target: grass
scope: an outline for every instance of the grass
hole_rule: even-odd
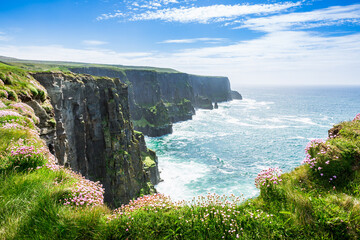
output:
[[[47,168],[23,172],[13,171],[1,171],[0,178],[0,238],[7,239],[165,239],[321,239],[358,239],[360,235],[360,171],[354,170],[348,178],[337,178],[339,182],[324,182],[307,164],[298,167],[291,172],[280,175],[281,183],[260,188],[261,196],[246,201],[240,197],[211,195],[198,197],[191,202],[173,202],[168,198],[160,194],[142,197],[114,211],[104,205],[79,207],[63,205],[61,200],[70,190],[73,183],[78,181],[64,170],[54,171]],[[325,144],[336,147],[337,151],[330,151],[323,154],[317,154],[320,161],[324,157],[334,157],[328,166],[330,172],[337,161],[336,157],[339,153],[342,157],[341,161],[350,161],[353,167],[358,165],[356,160],[360,155],[360,140],[359,135],[360,121],[346,122],[340,124],[341,129],[335,138],[330,138]],[[24,133],[19,131],[15,138],[24,137]]]
[[[143,152],[142,155],[143,163],[145,166],[144,170],[145,169],[146,170],[148,169],[156,166],[156,163],[152,156],[150,154],[146,153]]]
[[[155,127],[155,125],[150,123],[143,117],[139,120],[134,120],[132,121],[134,125],[134,127],[147,127],[147,126],[151,127]]]
[[[33,78],[29,73],[29,72],[22,69],[18,67],[5,64],[0,62],[0,77],[1,81],[0,84],[0,91],[2,91],[1,96],[6,97],[5,90],[7,93],[8,99],[14,101],[18,101],[18,99],[39,99],[43,102],[47,97],[45,89],[39,84]]]
[[[19,59],[2,57],[0,55],[0,61],[5,62],[22,69],[32,71],[59,71],[68,72],[70,68],[87,67],[97,67],[104,68],[112,70],[124,71],[129,70],[140,70],[153,71],[161,73],[181,73],[178,71],[173,69],[167,68],[160,68],[144,66],[127,66],[121,65],[99,64],[93,64],[73,62],[49,61],[24,60]]]
[[[0,116],[0,239],[238,239],[360,239],[360,121],[342,122],[330,130],[331,135],[328,140],[312,143],[307,150],[309,154],[309,163],[300,166],[288,173],[283,174],[276,179],[269,173],[260,186],[260,195],[253,199],[244,200],[240,197],[211,195],[198,197],[191,202],[173,202],[168,197],[158,194],[141,197],[113,211],[100,201],[96,204],[88,204],[87,200],[75,200],[75,196],[81,198],[76,192],[79,188],[84,193],[101,192],[96,184],[85,180],[70,170],[56,165],[39,137],[39,133],[30,115],[13,106],[15,102],[25,97],[24,93],[34,94],[31,88],[40,89],[31,77],[27,77],[26,73],[11,66],[0,65],[1,71],[5,75],[12,71],[10,81],[6,81],[2,87],[15,92],[19,99],[1,98],[3,104],[0,111],[6,110],[16,111],[18,114]],[[35,148],[31,154],[11,154],[11,148],[19,150],[23,146]],[[151,166],[153,161],[145,156],[145,164]],[[42,157],[42,161],[35,161],[38,156]],[[44,101],[42,105],[49,107]]]

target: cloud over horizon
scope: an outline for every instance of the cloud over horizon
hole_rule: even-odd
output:
[[[3,55],[26,59],[34,59],[100,63],[145,66],[168,67],[190,73],[208,75],[221,75],[229,76],[232,82],[264,84],[268,83],[289,84],[301,81],[305,84],[314,84],[314,76],[319,84],[335,84],[355,81],[360,74],[360,44],[360,33],[343,36],[324,36],[301,31],[283,31],[266,34],[262,37],[253,40],[249,40],[223,46],[196,48],[189,48],[171,53],[151,52],[131,52],[123,53],[105,49],[72,49],[57,45],[41,46],[0,46],[0,51]]]

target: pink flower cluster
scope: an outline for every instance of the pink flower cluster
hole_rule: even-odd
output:
[[[90,206],[101,205],[104,203],[104,199],[103,194],[104,194],[104,190],[102,186],[99,182],[94,182],[86,179],[82,175],[64,167],[57,164],[56,157],[47,150],[49,149],[45,149],[44,154],[46,155],[47,161],[45,167],[53,171],[58,171],[62,170],[66,172],[67,175],[72,177],[76,179],[76,183],[71,187],[71,194],[63,200],[59,200],[65,205],[80,206]],[[57,181],[53,184],[58,185],[63,183],[64,181],[58,182]],[[43,168],[40,165],[37,169]]]
[[[334,134],[334,135],[331,133],[330,132],[328,139],[332,139],[337,137],[339,135]]]
[[[10,151],[10,155],[9,159],[12,163],[13,165],[18,166],[27,162],[32,161],[38,162],[38,163],[44,160],[44,154],[47,150],[47,149],[43,147],[39,148],[35,147],[30,141],[26,144],[25,144],[23,139],[19,139],[19,141],[11,146],[8,150]]]
[[[282,180],[281,178],[282,170],[278,168],[268,168],[270,169],[262,170],[255,179],[255,185],[257,188],[261,188],[263,186],[270,187],[271,185],[275,185],[279,184]]]
[[[358,113],[353,120],[353,121],[357,121],[360,120],[360,113]]]
[[[128,232],[131,231],[133,224],[136,221],[133,216],[133,213],[139,211],[150,211],[156,213],[160,211],[164,212],[168,209],[175,210],[180,210],[178,213],[178,220],[180,225],[185,228],[192,227],[200,222],[207,229],[215,224],[218,228],[218,231],[223,231],[223,238],[227,237],[229,239],[239,238],[243,233],[243,229],[236,219],[239,214],[246,214],[237,208],[244,201],[244,197],[238,197],[232,194],[230,196],[213,194],[209,194],[205,196],[199,196],[195,198],[190,202],[184,201],[176,202],[172,202],[169,197],[162,194],[157,194],[141,197],[115,210],[112,215],[108,217],[109,221],[116,219],[120,219],[124,221],[124,231]],[[181,209],[185,208],[191,211],[191,217],[185,216],[181,210]]]
[[[336,156],[336,153],[332,152],[331,146],[328,143],[327,145],[325,140],[317,139],[310,142],[309,142],[305,150],[306,154],[306,158],[304,159],[303,164],[308,164],[309,166],[314,172],[318,172],[318,173],[322,178],[324,175],[324,168],[326,168],[330,164],[330,160],[335,160],[339,159],[339,156]],[[330,174],[329,183],[338,177],[336,175],[332,176]],[[331,158],[329,161],[329,156],[331,156]],[[312,155],[311,153],[312,150]]]
[[[18,118],[14,119],[14,118],[12,119],[5,119],[0,121],[0,126],[3,125],[2,128],[5,129],[16,129],[27,130],[34,136],[39,134],[40,129],[36,127],[32,119],[28,118],[24,119],[25,118]]]
[[[6,106],[0,99],[0,108],[5,108]]]
[[[0,110],[0,117],[11,116],[21,116],[18,112],[11,110]]]
[[[63,200],[59,200],[65,205],[76,206],[91,206],[101,205],[104,203],[104,199],[103,194],[104,194],[104,190],[100,182],[94,182],[86,179],[82,175],[64,167],[57,164],[56,157],[47,150],[46,156],[48,161],[45,167],[53,171],[58,171],[62,170],[66,172],[67,175],[72,177],[76,179],[76,183],[71,187],[71,194]],[[63,180],[59,183],[57,181],[53,184],[58,185],[63,183]]]
[[[21,130],[28,129],[22,125],[21,125],[17,123],[6,123],[0,128],[5,129],[19,129]]]
[[[310,152],[312,148],[314,148],[320,145],[321,144],[325,143],[326,141],[322,139],[314,139],[310,141],[305,148],[305,154],[306,154],[305,158],[302,163],[303,164],[309,164],[311,168],[315,166],[316,162],[316,158],[311,156]],[[321,151],[322,154],[325,154],[326,152],[323,148]]]
[[[140,197],[135,200],[130,200],[129,204],[125,205],[123,205],[119,208],[115,210],[114,209],[114,214],[109,217],[108,219],[112,219],[117,218],[117,216],[133,212],[140,209],[144,210],[151,211],[162,209],[166,209],[173,208],[177,205],[171,201],[170,197],[166,196],[162,194],[156,194],[152,195],[148,195],[141,197]]]
[[[194,198],[190,204],[190,205],[202,207],[207,208],[207,207],[216,206],[220,206],[224,207],[229,206],[236,205],[243,202],[244,200],[245,199],[241,196],[236,196],[233,194],[226,196],[228,195],[220,195],[213,193],[209,193],[205,196],[200,195],[196,198]],[[183,203],[189,205],[189,203],[185,202]]]
[[[104,203],[104,199],[103,195],[104,193],[104,189],[100,183],[101,182],[94,182],[86,179],[82,176],[73,172],[71,174],[79,180],[76,182],[72,188],[72,192],[70,197],[64,199],[64,205],[83,206],[88,206],[93,205],[91,206],[101,205]]]
[[[35,123],[39,123],[40,122],[39,118],[35,115],[34,111],[30,106],[26,104],[21,102],[17,102],[10,105],[12,107],[20,112],[20,113],[33,119]]]

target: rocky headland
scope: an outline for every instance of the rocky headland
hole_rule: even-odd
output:
[[[98,67],[85,66],[83,67],[69,67],[68,69],[75,73],[83,73],[98,76],[114,77],[118,78],[129,86],[129,104],[131,117],[135,129],[149,136],[161,136],[172,132],[172,124],[176,122],[192,119],[196,109],[213,109],[215,103],[227,101],[234,99],[241,99],[241,95],[236,92],[231,90],[229,79],[225,77],[200,76],[177,72],[168,72],[152,70],[140,70],[136,69],[126,70],[114,67],[108,67],[104,66]]]
[[[159,136],[172,132],[172,123],[191,119],[197,108],[213,109],[213,104],[233,99],[229,81],[227,77],[212,77],[198,76],[172,71],[159,71],[159,69],[135,69],[103,65],[94,67],[90,66],[76,67],[62,63],[54,63],[34,62],[10,59],[5,60],[3,73],[5,81],[4,92],[12,93],[10,88],[16,85],[10,81],[13,77],[22,83],[30,80],[43,90],[42,102],[27,95],[22,94],[23,90],[18,92],[17,98],[31,107],[39,119],[38,127],[42,138],[51,153],[55,155],[58,163],[80,173],[88,179],[102,183],[105,189],[104,200],[110,205],[115,207],[127,202],[143,194],[147,194],[155,191],[154,187],[160,180],[156,153],[146,147],[144,135]]]

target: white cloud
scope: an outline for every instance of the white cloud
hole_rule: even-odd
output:
[[[128,19],[132,21],[153,20],[160,20],[170,22],[177,22],[186,23],[190,22],[207,23],[214,21],[224,21],[234,19],[243,16],[254,14],[262,14],[273,13],[286,10],[301,5],[301,1],[297,2],[290,2],[271,4],[256,4],[252,5],[248,4],[224,5],[214,5],[202,7],[194,7],[166,8],[152,11],[150,10],[140,13],[134,13],[127,16],[123,14],[103,14],[96,20],[103,20],[121,17],[128,17]],[[150,1],[145,6],[148,8],[160,7],[153,4],[161,2]],[[160,1],[165,4],[171,2],[175,3],[175,1]]]
[[[101,20],[105,20],[115,18],[121,17],[125,16],[125,14],[121,12],[118,11],[114,13],[103,14],[96,18],[96,20],[101,21]]]
[[[166,40],[158,43],[189,43],[202,42],[213,43],[218,42],[222,42],[226,40],[227,39],[221,38],[194,38],[190,39],[176,39]]]
[[[269,32],[282,30],[314,28],[315,27],[336,25],[340,24],[349,23],[360,23],[360,4],[354,4],[356,5],[344,6],[337,6],[331,7],[324,9],[316,10],[309,12],[302,12],[279,15],[272,16],[268,17],[256,18],[245,20],[241,26],[236,28],[246,28],[263,31]]]
[[[165,5],[171,4],[175,4],[180,3],[176,0],[154,0],[150,1],[146,0],[138,0],[138,2],[128,2],[128,6],[127,6],[129,10],[133,10],[135,11],[142,8],[143,9],[150,9],[155,10],[160,8],[164,6]],[[132,8],[134,7],[140,7],[138,8]]]
[[[104,49],[72,49],[59,46],[12,46],[0,45],[0,55],[28,59],[72,61],[98,63],[168,67],[194,74],[229,76],[233,86],[240,86],[247,84],[360,84],[359,78],[360,74],[360,33],[349,35],[332,37],[316,34],[312,32],[294,31],[281,31],[266,34],[258,39],[243,41],[233,44],[221,46],[192,49],[186,49],[172,53],[146,52],[128,52],[122,53]]]
[[[108,44],[108,42],[101,41],[95,40],[85,40],[82,42],[84,45],[93,46],[98,46]]]
[[[125,52],[121,53],[106,49],[80,49],[66,48],[60,45],[32,46],[22,46],[4,45],[0,45],[0,55],[7,56],[24,59],[28,59],[56,61],[76,61],[80,62],[101,63],[116,63],[120,64],[123,62],[132,62],[133,59],[139,59],[151,56],[151,53],[145,52]]]
[[[161,20],[171,22],[180,22],[184,23],[191,22],[207,23],[211,21],[223,21],[228,20],[242,16],[253,14],[272,13],[288,9],[302,4],[299,2],[296,3],[289,2],[281,4],[266,4],[244,5],[236,4],[238,5],[215,5],[203,7],[177,8],[162,9],[155,11],[148,11],[144,13],[136,14],[129,19],[135,21],[144,20]]]

